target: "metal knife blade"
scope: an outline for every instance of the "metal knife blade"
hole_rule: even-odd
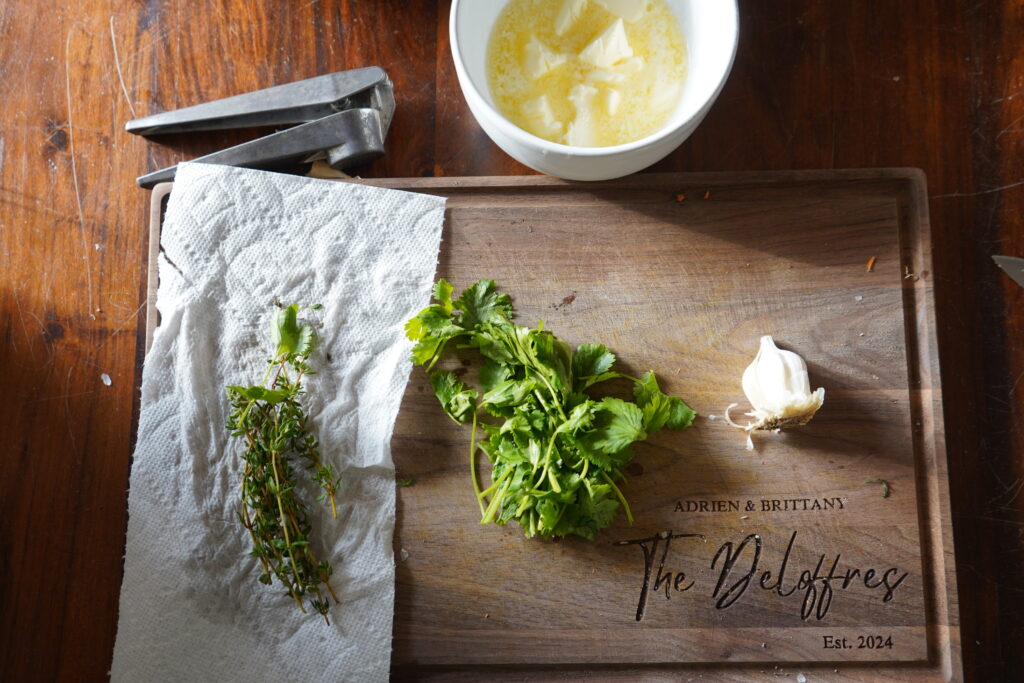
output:
[[[997,265],[1005,271],[1009,277],[1022,287],[1024,287],[1024,258],[1013,257],[1001,255],[995,255],[993,258]]]

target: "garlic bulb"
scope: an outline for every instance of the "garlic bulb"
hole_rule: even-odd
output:
[[[729,418],[728,411],[737,404],[730,405],[724,416],[731,425],[747,430],[774,430],[807,424],[824,402],[824,387],[811,392],[806,363],[799,355],[791,351],[778,349],[771,336],[766,335],[761,337],[759,350],[754,360],[746,369],[742,378],[742,388],[754,410],[746,414],[756,420],[742,428]]]

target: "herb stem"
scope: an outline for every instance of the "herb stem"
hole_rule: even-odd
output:
[[[283,506],[280,488],[280,482],[277,463],[278,453],[274,450],[271,454],[271,462],[275,485],[276,490],[275,495],[280,516],[280,523],[295,579],[300,581],[301,575],[299,567],[295,559],[288,529],[288,523]],[[294,589],[290,589],[291,593],[298,603],[301,610],[305,612],[300,599],[295,593]]]
[[[557,437],[557,433],[552,435],[546,450],[544,464],[539,478],[534,484],[531,478],[531,485],[535,488],[544,482],[544,480],[551,475],[549,470],[553,448]],[[552,487],[557,493],[562,491],[555,480],[551,478]]]
[[[491,486],[478,494],[478,499],[482,501],[483,498],[490,494],[503,483],[508,476],[512,473],[514,468],[508,468],[499,476],[497,480],[493,482]]]
[[[474,408],[470,444],[470,466],[472,482],[482,517],[486,512],[482,500],[482,495],[476,469],[476,454],[477,446],[476,442],[477,418],[477,413]]]
[[[528,495],[524,495],[521,499],[519,507],[518,507],[514,516],[518,518],[526,511],[531,499]]]
[[[552,529],[557,528],[558,524],[568,508],[568,506],[563,504],[560,508],[559,512],[555,519],[551,524]]]
[[[627,501],[619,488],[612,479],[608,476],[606,472],[602,471],[601,474],[602,478],[610,485],[623,507],[628,521],[631,525],[634,521],[629,505]]]
[[[500,508],[500,504],[503,499],[505,494],[512,480],[508,480],[497,494],[495,494],[491,501],[483,518],[480,523],[483,524],[487,524],[493,521],[496,514]]]
[[[268,364],[267,369],[260,383],[260,386],[266,386],[267,379],[269,378],[271,372],[274,368],[278,366],[279,361],[279,357],[275,356]]]
[[[442,356],[448,340],[445,340],[439,344],[434,352],[434,356],[430,362],[426,369],[428,373],[432,370],[434,366],[437,362]]]
[[[550,393],[554,404],[563,421],[567,420],[567,416],[563,410],[559,396],[547,379],[542,373],[534,371],[534,374],[541,379],[541,380],[545,385]]]
[[[243,525],[246,529],[253,543],[254,548],[258,547],[258,542],[254,531],[253,526],[247,505],[243,501],[242,510],[242,517]],[[271,570],[264,556],[261,554],[258,558],[265,573],[270,574]],[[244,491],[245,478],[243,476],[242,486]]]

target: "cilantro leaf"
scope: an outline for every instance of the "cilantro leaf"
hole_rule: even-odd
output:
[[[660,389],[655,376],[653,372],[647,371],[636,383],[634,387],[634,394],[637,405],[642,408],[644,429],[649,433],[657,431],[666,426],[675,429],[681,429],[690,425],[697,414],[685,404],[680,398],[664,394]]]
[[[439,305],[431,305],[422,311],[414,320],[419,324],[421,336],[428,336],[440,339],[448,339],[463,334],[466,330],[455,324],[449,312]]]
[[[488,392],[502,382],[510,377],[512,373],[511,369],[508,365],[499,363],[489,358],[481,365],[479,372],[479,379],[481,387],[484,392]]]
[[[518,336],[513,326],[506,323],[495,325],[487,325],[470,331],[471,338],[467,345],[476,348],[486,358],[499,364],[510,364],[517,363],[516,355],[518,348]]]
[[[433,338],[427,338],[418,342],[412,349],[411,359],[415,365],[424,365],[430,363],[438,354],[444,340]]]
[[[576,432],[589,426],[593,419],[593,408],[596,404],[591,401],[587,401],[576,406],[565,421],[557,427],[556,433]]]
[[[522,404],[526,398],[536,388],[536,383],[529,378],[522,380],[505,380],[486,392],[482,398],[481,405],[485,407],[504,407]]]
[[[618,509],[619,505],[609,485],[603,484],[596,484],[581,490],[580,499],[580,507],[585,516],[593,522],[595,531],[609,525]]]
[[[440,371],[430,374],[431,385],[445,412],[457,423],[462,423],[471,417],[476,407],[477,391],[470,389],[452,373],[447,371]]]
[[[538,442],[531,440],[528,445],[525,452],[527,461],[532,465],[536,466],[540,462],[541,456],[541,448]]]
[[[697,412],[690,408],[681,398],[674,396],[669,396],[669,401],[671,406],[668,420],[666,424],[670,429],[680,430],[685,428],[691,426]]]
[[[492,280],[480,280],[464,291],[454,305],[462,312],[459,321],[462,326],[468,329],[486,323],[493,323],[508,322],[512,316],[512,307],[508,294],[498,295],[495,290],[496,286]]]
[[[561,394],[568,394],[572,389],[572,351],[568,344],[559,339],[549,332],[542,332],[532,335],[533,347],[533,359],[537,367],[546,378],[554,390]]]
[[[605,397],[597,406],[595,421],[596,428],[587,442],[591,447],[604,454],[614,454],[636,441],[645,439],[647,435],[643,428],[643,412],[637,405],[614,397]]]
[[[616,359],[614,354],[609,351],[603,344],[580,344],[573,355],[572,366],[573,375],[575,383],[574,387],[578,391],[583,389],[590,385],[585,380],[596,377],[610,370]]]
[[[662,394],[656,378],[653,372],[648,371],[637,380],[634,386],[634,395],[637,405],[642,408],[652,401],[657,395]]]
[[[492,443],[492,454],[504,465],[514,465],[522,463],[526,463],[535,464],[540,455],[540,447],[535,441],[528,442],[526,448],[521,448],[513,442],[499,439],[496,446]]]
[[[453,291],[452,285],[446,280],[442,278],[438,280],[433,289],[433,296],[446,313],[451,314],[453,307],[451,296]]]
[[[562,508],[557,502],[548,498],[540,500],[536,507],[540,517],[539,523],[543,527],[553,529],[558,522],[559,514]]]
[[[464,334],[465,330],[454,323],[451,314],[451,308],[449,299],[447,310],[443,304],[432,304],[424,309],[414,317],[407,321],[405,326],[406,336],[412,341],[417,342],[412,351],[412,361],[418,365],[432,364],[443,349],[444,345],[450,340]]]
[[[647,371],[634,386],[634,394],[637,405],[643,410],[643,424],[645,429],[652,432],[661,429],[669,419],[671,407],[667,396],[661,392],[653,372]]]

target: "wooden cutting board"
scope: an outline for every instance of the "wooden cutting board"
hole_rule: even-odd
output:
[[[512,295],[520,325],[544,325],[572,344],[602,342],[635,374],[654,369],[665,391],[683,396],[701,415],[690,430],[660,433],[639,446],[625,491],[637,520],[630,526],[622,517],[593,541],[524,539],[518,526],[481,526],[469,476],[469,431],[444,417],[421,369],[414,367],[395,429],[392,449],[398,475],[416,482],[398,489],[396,540],[397,582],[393,664],[396,677],[547,679],[577,674],[627,680],[644,677],[744,680],[802,673],[810,680],[953,680],[961,678],[958,615],[937,351],[925,182],[915,169],[768,173],[642,175],[605,183],[579,184],[544,177],[436,178],[363,181],[449,198],[438,274],[460,289],[484,276]],[[755,433],[751,452],[743,433],[723,424],[722,411],[734,401],[747,408],[739,380],[764,333],[805,356],[813,387],[826,387],[825,406],[808,426],[784,433]],[[154,194],[155,235],[163,191]],[[155,268],[151,268],[150,304],[155,301]]]

